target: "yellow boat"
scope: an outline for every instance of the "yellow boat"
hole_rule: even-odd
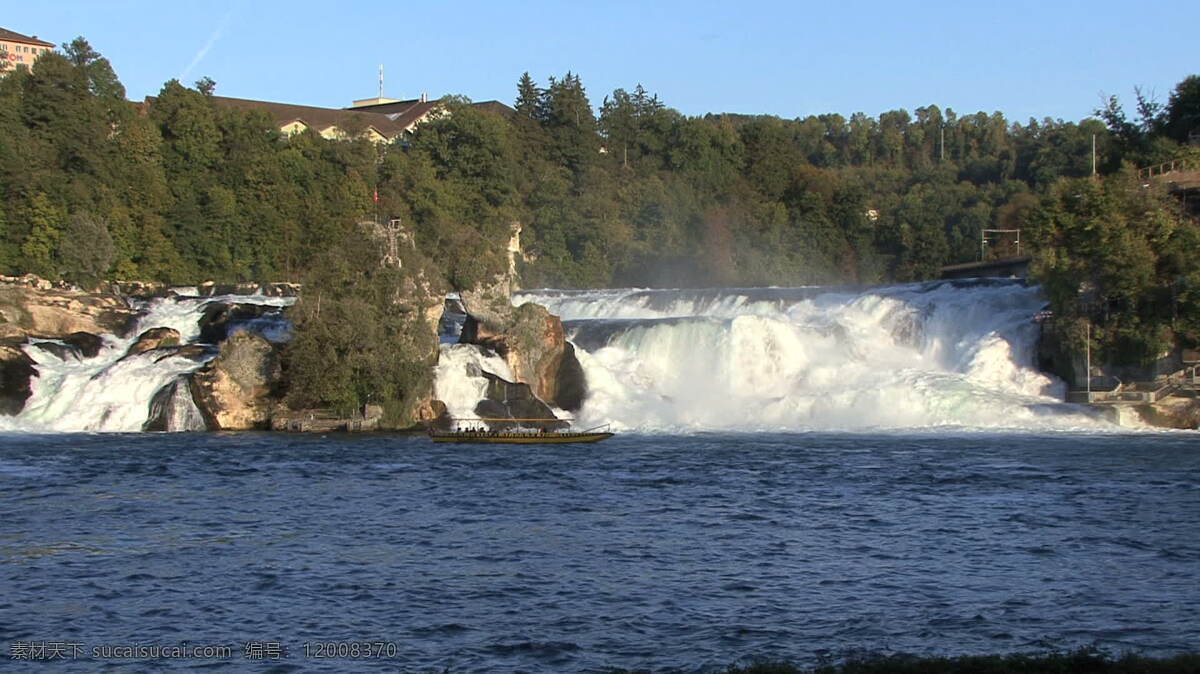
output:
[[[538,429],[497,431],[481,429],[446,431],[429,430],[429,436],[434,442],[455,443],[526,444],[593,443],[612,437],[615,433],[597,430],[604,427],[598,427],[584,431],[571,431]],[[562,419],[498,419],[457,420],[459,421],[500,422],[512,423],[517,422],[539,422],[543,424],[569,421]]]
[[[430,437],[434,442],[457,443],[521,444],[589,443],[603,440],[613,436],[612,432],[447,432],[431,432]]]

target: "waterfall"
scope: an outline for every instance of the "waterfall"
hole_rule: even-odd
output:
[[[213,297],[166,297],[138,303],[140,317],[126,338],[103,334],[103,344],[98,353],[90,358],[83,357],[58,340],[32,339],[23,349],[34,361],[38,376],[31,380],[32,394],[16,417],[0,417],[0,431],[142,431],[149,418],[157,393],[160,410],[167,414],[164,430],[203,430],[204,424],[188,390],[185,378],[216,356],[216,346],[185,351],[178,347],[153,349],[140,354],[126,355],[139,336],[148,329],[163,327],[178,330],[181,345],[197,344],[201,336],[201,321],[205,309],[215,302],[285,307],[295,301],[292,297],[229,295]],[[281,317],[273,321],[260,318],[230,323],[229,330],[248,329],[262,332],[269,339],[286,339],[287,330]]]
[[[1063,383],[1036,370],[1035,354],[1039,328],[1032,317],[1047,304],[1038,289],[1018,280],[934,281],[877,288],[830,287],[681,290],[524,291],[515,295],[513,303],[538,302],[560,317],[585,372],[589,393],[575,419],[578,428],[605,424],[644,432],[970,429],[1055,430],[1112,428],[1084,407],[1062,403]],[[216,297],[172,297],[141,303],[139,324],[124,339],[105,334],[99,353],[87,359],[62,341],[34,339],[24,347],[39,372],[23,410],[16,417],[0,417],[0,431],[93,431],[198,430],[204,422],[189,392],[188,377],[216,355],[213,333],[200,328],[210,302],[286,307],[295,298],[229,295]],[[471,417],[488,387],[484,372],[514,380],[504,360],[477,346],[455,344],[462,314],[450,310],[445,318],[434,393],[455,417]],[[289,338],[289,326],[277,313],[229,312],[227,330],[251,329],[278,343]],[[129,348],[143,331],[160,326],[177,330],[185,347],[160,348],[128,356]]]
[[[489,382],[483,375],[483,371],[494,374],[508,381],[516,380],[505,360],[488,350],[476,345],[445,343],[440,344],[439,360],[435,373],[435,397],[444,402],[451,417],[459,419],[476,418],[475,408],[478,402],[484,398]]]
[[[1032,430],[1099,428],[1103,423],[1081,407],[1061,403],[1065,384],[1036,370],[1035,355],[1039,326],[1031,319],[1046,304],[1038,289],[1018,280],[937,281],[880,288],[796,288],[679,290],[528,291],[517,294],[513,303],[535,301],[561,317],[586,373],[589,391],[576,425],[612,424],[618,428],[646,431],[765,430],[1025,429]]]

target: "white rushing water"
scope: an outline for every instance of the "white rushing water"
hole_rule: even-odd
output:
[[[508,365],[502,358],[487,350],[474,345],[443,343],[440,347],[439,361],[435,373],[435,397],[444,402],[451,417],[458,419],[468,419],[476,417],[475,406],[486,394],[488,381],[481,373],[486,372],[500,377],[508,381],[516,381]]]
[[[179,331],[181,344],[193,344],[200,336],[200,321],[204,308],[213,302],[286,306],[294,302],[294,298],[278,297],[229,295],[209,298],[172,297],[152,300],[140,306],[142,313],[135,328],[124,338],[103,334],[103,346],[95,356],[88,358],[73,354],[61,356],[39,347],[36,343],[56,340],[34,340],[23,348],[34,361],[38,375],[31,380],[32,394],[16,417],[0,416],[0,431],[141,431],[149,416],[151,398],[160,390],[200,367],[215,354],[197,359],[173,356],[174,349],[155,349],[139,354],[125,355],[145,329],[164,327]],[[204,426],[189,396],[176,396],[168,410],[174,429],[200,429]]]
[[[682,290],[539,291],[518,293],[513,302],[536,301],[562,317],[585,373],[589,393],[574,425],[585,428],[610,422],[617,429],[663,432],[790,430],[1057,430],[1114,428],[1082,407],[1061,403],[1064,384],[1039,372],[1034,361],[1039,328],[1032,317],[1046,305],[1038,290],[1015,281],[937,282],[868,289],[826,288]],[[216,351],[196,358],[173,356],[173,348],[126,356],[139,334],[153,327],[177,329],[186,345],[198,340],[204,307],[213,302],[285,306],[295,299],[258,296],[224,296],[209,298],[170,298],[147,303],[137,327],[125,339],[106,334],[100,354],[86,359],[63,348],[25,347],[40,374],[32,381],[32,395],[17,417],[0,417],[0,431],[139,431],[148,422],[151,399],[161,391],[169,429],[195,429],[204,425],[186,387],[186,378]],[[449,332],[441,348],[434,393],[456,418],[471,418],[487,387],[485,371],[510,381],[515,378],[503,359],[477,346],[454,344]],[[271,318],[240,323],[278,342],[287,339],[287,325]]]
[[[590,292],[534,291],[520,293],[513,302],[534,301],[562,317],[586,374],[589,394],[578,416],[580,426],[609,422],[618,428],[646,431],[773,430],[1019,429],[1024,430],[1092,429],[1111,426],[1078,406],[1061,403],[1065,384],[1036,370],[1035,352],[1039,329],[1032,316],[1046,305],[1038,290],[1014,281],[924,283],[872,289],[734,289],[714,291],[610,290]]]

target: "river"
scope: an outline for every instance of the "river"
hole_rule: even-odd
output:
[[[276,671],[424,671],[483,672],[600,671],[611,667],[711,671],[761,656],[809,664],[859,653],[963,654],[1066,649],[1088,645],[1160,655],[1195,649],[1200,640],[1200,454],[1192,433],[823,432],[623,434],[601,444],[528,447],[434,445],[425,438],[393,435],[301,436],[262,434],[5,434],[0,439],[0,638],[7,666],[15,649],[69,643],[71,656],[54,671],[134,671],[215,664],[213,659],[116,658],[123,646],[225,646],[215,662],[263,671],[259,657],[280,657]]]

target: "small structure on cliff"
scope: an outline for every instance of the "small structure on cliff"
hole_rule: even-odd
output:
[[[943,266],[941,270],[941,279],[949,279],[980,278],[978,277],[1026,278],[1032,257],[1028,255]]]

